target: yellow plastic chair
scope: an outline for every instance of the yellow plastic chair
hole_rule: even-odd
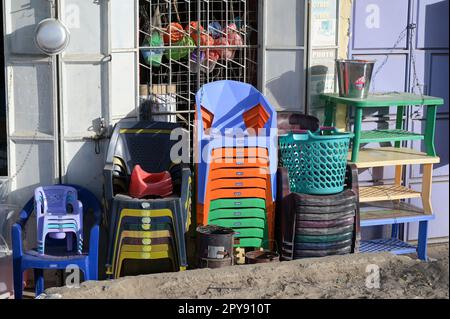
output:
[[[120,233],[121,229],[122,221],[124,217],[138,217],[147,218],[168,217],[171,219],[174,230],[175,230],[174,221],[175,221],[173,215],[172,211],[168,209],[156,210],[143,210],[123,209],[120,214],[118,225],[115,236],[114,247],[112,259],[114,261],[116,258],[117,253],[116,253],[118,246],[117,246]],[[178,238],[176,232],[174,232],[174,239],[175,243],[178,243]],[[132,236],[124,236],[127,237],[134,237]],[[159,237],[153,237],[156,238],[161,238]],[[170,236],[165,236],[168,237]],[[142,237],[137,237],[140,238]],[[178,250],[178,245],[177,248]]]
[[[167,230],[162,230],[164,231],[125,231],[121,232],[120,237],[120,243],[123,242],[124,237],[125,238],[134,238],[147,239],[151,240],[152,239],[161,238],[172,237],[172,236],[171,232]],[[117,261],[116,263],[118,253],[117,249],[114,249],[114,254],[113,259],[112,258],[113,263],[109,272],[108,270],[108,274],[115,274],[114,270],[115,270],[117,266]]]
[[[120,255],[123,252],[139,252],[143,253],[148,252],[165,252],[169,251],[173,252],[174,248],[170,245],[166,244],[161,244],[163,245],[125,245],[119,246],[119,250],[117,256],[119,257],[115,260],[114,261],[114,265],[117,265]],[[177,262],[176,255],[173,255],[171,259],[172,259],[175,264],[177,264]]]
[[[125,259],[131,259],[148,260],[167,259],[171,259],[172,267],[175,271],[176,267],[173,257],[173,253],[170,248],[169,251],[155,252],[121,252],[118,259],[117,268],[114,274],[114,278],[116,279],[120,278],[120,274],[122,269],[122,265]]]

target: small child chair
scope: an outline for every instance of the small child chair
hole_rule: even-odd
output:
[[[60,269],[64,270],[68,265],[77,265],[84,275],[84,280],[98,280],[98,256],[99,236],[102,213],[101,205],[96,196],[83,187],[74,185],[62,185],[71,187],[76,191],[78,199],[82,202],[83,216],[87,225],[90,225],[89,234],[84,234],[87,239],[88,247],[83,247],[83,253],[81,254],[62,251],[60,254],[40,254],[36,248],[28,251],[23,251],[22,235],[22,231],[25,227],[27,222],[34,210],[34,197],[27,202],[20,214],[19,219],[12,227],[13,259],[14,285],[14,291],[15,299],[22,299],[23,289],[23,272],[28,269],[34,269],[36,288],[36,296],[42,293],[44,289],[44,282],[43,269]],[[80,218],[79,225],[83,222]]]
[[[67,239],[67,250],[72,252],[73,246],[73,236],[77,241],[77,250],[78,254],[82,254],[83,236],[83,227],[82,223],[83,217],[83,205],[78,199],[76,188],[60,185],[40,187],[36,188],[34,198],[37,222],[38,250],[39,254],[44,254],[47,235],[51,238],[56,239]]]

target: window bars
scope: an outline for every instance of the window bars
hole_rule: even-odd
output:
[[[139,0],[139,30],[140,56],[139,68],[140,82],[140,118],[184,123],[192,134],[193,129],[195,94],[204,83],[220,80],[234,80],[257,85],[258,33],[258,0]]]

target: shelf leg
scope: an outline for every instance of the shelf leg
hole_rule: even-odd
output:
[[[336,105],[333,103],[329,101],[326,101],[325,106],[325,115],[324,126],[333,126],[334,112],[335,114]]]
[[[433,168],[433,164],[424,164],[423,167],[422,188],[422,194],[421,194],[424,212],[424,213],[428,215],[432,215],[433,213],[431,200],[432,184]]]
[[[347,119],[348,114],[348,110],[347,105],[343,104],[338,104],[336,105],[335,114],[335,120],[334,125],[337,129],[345,131],[348,131],[348,117]]]
[[[437,108],[434,104],[434,106],[427,106],[426,128],[425,133],[425,142],[427,155],[432,156],[436,156],[436,152],[434,143],[435,137],[435,132],[436,116]]]
[[[393,238],[398,239],[399,233],[399,224],[394,224],[392,225],[391,236]]]
[[[400,186],[402,185],[403,175],[403,166],[401,165],[395,167],[395,185]]]
[[[428,227],[428,221],[420,221],[419,224],[418,246],[417,248],[418,258],[422,260],[426,261],[428,260],[427,255],[427,247]]]
[[[403,166],[401,165],[395,167],[395,185],[400,186],[402,185],[403,177]],[[399,224],[393,224],[392,227],[392,232],[391,237],[394,238],[398,239],[399,237]],[[397,200],[394,202],[399,203],[400,203],[401,200]]]
[[[397,108],[396,125],[396,129],[399,130],[403,129],[403,118],[405,110],[405,106],[398,106]],[[401,147],[401,141],[396,141],[394,146],[398,148]]]
[[[362,125],[363,109],[358,107],[355,110],[354,130],[354,134],[352,150],[352,157],[351,162],[356,163],[358,159],[359,153],[361,134]]]

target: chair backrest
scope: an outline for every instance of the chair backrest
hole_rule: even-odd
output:
[[[57,186],[66,186],[71,187],[76,190],[78,199],[82,204],[83,214],[84,246],[83,250],[88,249],[91,243],[90,236],[90,231],[93,226],[100,225],[102,217],[102,207],[100,202],[92,192],[85,188],[77,185],[67,184],[54,185]],[[35,210],[35,198],[32,196],[19,213],[19,218],[13,228],[13,232],[16,225],[21,229],[25,229],[28,220]],[[13,251],[19,255],[22,253],[21,244],[21,236],[17,237],[15,241],[13,236]]]
[[[240,129],[245,132],[248,128],[258,129],[263,128],[267,130],[266,135],[270,135],[269,128],[276,128],[276,111],[259,91],[250,84],[234,81],[225,80],[208,83],[204,85],[196,95],[196,110],[198,122],[198,130],[200,138],[205,130],[210,128],[222,133],[229,129]]]
[[[145,171],[153,173],[166,171],[170,171],[174,164],[171,158],[171,151],[173,146],[180,141],[182,137],[186,138],[186,143],[189,145],[188,133],[178,124],[172,123],[148,121],[130,122],[123,121],[116,124],[110,142],[107,155],[107,162],[112,163],[117,159],[125,164],[126,174],[130,175],[135,165],[140,165]],[[172,134],[175,129],[179,132],[178,139],[171,139]]]
[[[44,186],[36,188],[34,193],[35,207],[38,219],[43,215],[50,214],[55,215],[78,214],[82,213],[82,206],[78,200],[78,194],[76,189],[70,186],[58,185],[53,185],[51,186]]]

